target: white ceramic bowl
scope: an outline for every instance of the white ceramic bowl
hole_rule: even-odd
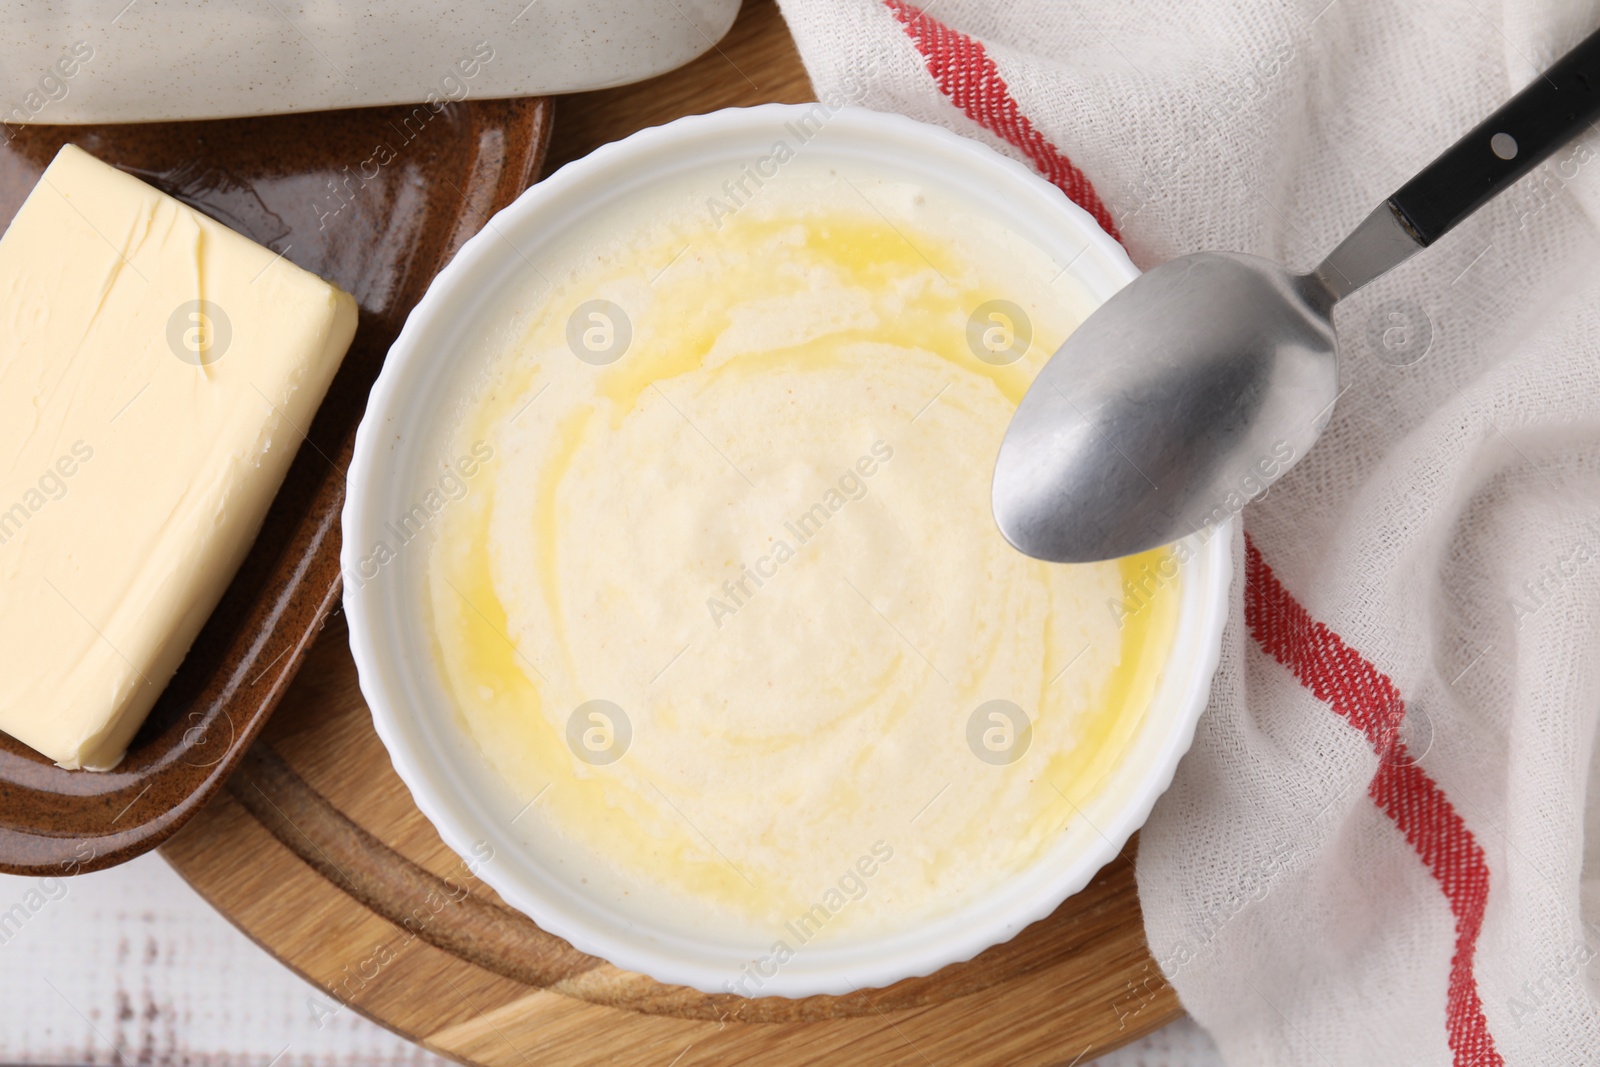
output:
[[[389,353],[358,434],[343,517],[343,564],[352,651],[377,730],[416,802],[444,839],[511,905],[582,950],[659,980],[721,993],[743,965],[772,947],[715,945],[688,930],[652,928],[586,897],[512,834],[487,794],[485,761],[457,722],[436,669],[415,567],[391,566],[363,574],[363,547],[381,540],[386,519],[405,512],[451,360],[502,286],[515,283],[519,265],[569,228],[671,175],[721,166],[736,174],[741,164],[767,155],[807,112],[822,128],[804,146],[807,153],[913,178],[972,201],[1067,265],[1096,305],[1138,274],[1122,248],[1053,185],[981,144],[898,116],[847,108],[831,113],[794,105],[767,105],[685,118],[603,147],[532,187],[472,239],[432,284]],[[1143,823],[1191,742],[1219,657],[1231,568],[1229,526],[1223,523],[1207,541],[1194,540],[1182,574],[1180,615],[1173,650],[1144,723],[1105,786],[1041,859],[979,899],[918,926],[873,939],[806,948],[761,986],[762,995],[840,994],[934,971],[1009,939],[1083,887]]]

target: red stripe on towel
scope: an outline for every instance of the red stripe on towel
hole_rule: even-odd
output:
[[[1290,670],[1305,688],[1362,731],[1383,759],[1369,786],[1369,795],[1397,826],[1438,883],[1455,917],[1456,939],[1447,994],[1447,1036],[1457,1067],[1502,1067],[1504,1062],[1489,1033],[1472,965],[1489,892],[1489,872],[1484,852],[1439,786],[1411,758],[1397,732],[1405,707],[1396,685],[1327,626],[1317,620],[1284,588],[1251,540],[1246,538],[1245,620],[1260,647]]]
[[[1113,218],[1084,174],[1037,130],[1020,109],[982,43],[943,24],[903,0],[883,0],[927,61],[927,67],[942,92],[972,120],[1023,152],[1047,179],[1064,191],[1068,197],[1091,214],[1106,233],[1121,240]]]

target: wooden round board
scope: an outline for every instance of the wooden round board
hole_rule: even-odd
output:
[[[1012,941],[930,976],[841,997],[743,999],[666,986],[584,955],[507,907],[444,846],[394,773],[359,692],[342,617],[333,615],[279,708],[224,789],[162,850],[179,872],[241,929],[329,996],[446,1056],[496,1067],[653,1064],[662,1067],[760,1062],[778,1065],[855,1064],[1069,1065],[1085,1061],[1173,1020],[1181,1009],[1148,952],[1135,890],[1132,845],[1082,891]],[[748,0],[737,24],[717,48],[686,68],[643,84],[564,98],[558,105],[549,169],[640,128],[719,107],[814,98],[792,42],[772,0]]]

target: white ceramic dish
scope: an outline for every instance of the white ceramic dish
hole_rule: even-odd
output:
[[[66,0],[0,0],[0,22],[9,30],[0,40],[0,119],[8,123],[106,123],[223,118],[392,104],[428,104],[434,112],[450,101],[576,92],[638,81],[681,66],[715,46],[739,12],[739,0],[537,0],[458,0],[447,7],[396,0],[245,5],[204,0],[163,0],[159,3],[113,2],[91,18],[84,5]]]
[[[391,350],[359,431],[343,517],[345,602],[361,687],[397,771],[440,834],[507,902],[580,949],[661,981],[722,993],[746,963],[772,947],[714,945],[687,930],[656,929],[591,901],[514,835],[488,795],[485,761],[457,722],[436,671],[415,560],[362,573],[364,547],[381,540],[384,522],[406,512],[453,354],[503,287],[514,283],[521,263],[583,220],[671,175],[721,166],[736,174],[741,165],[770,153],[775,140],[794,141],[797,120],[807,112],[819,128],[802,149],[848,164],[892,170],[969,199],[1067,265],[1096,305],[1138,274],[1121,247],[1055,188],[1027,169],[978,143],[902,117],[848,108],[829,113],[796,105],[768,105],[682,119],[601,148],[531,188],[472,239],[433,283]],[[1194,540],[1182,574],[1180,615],[1173,650],[1147,718],[1105,787],[1041,860],[979,899],[924,924],[891,935],[805,949],[761,985],[762,995],[841,994],[931,972],[1009,939],[1083,887],[1143,823],[1189,745],[1219,657],[1231,570],[1229,525],[1223,524],[1207,541]],[[494,859],[479,866],[487,842]]]

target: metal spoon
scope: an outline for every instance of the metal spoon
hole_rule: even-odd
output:
[[[1300,276],[1265,258],[1208,251],[1171,260],[1132,281],[1087,319],[1048,361],[1019,405],[1000,449],[992,487],[993,512],[1004,536],[1023,553],[1053,562],[1086,562],[1128,555],[1172,542],[1228,518],[1301,459],[1325,429],[1340,391],[1331,311],[1335,303],[1426,247],[1600,118],[1600,35],[1591,35],[1372,212],[1317,268]]]

